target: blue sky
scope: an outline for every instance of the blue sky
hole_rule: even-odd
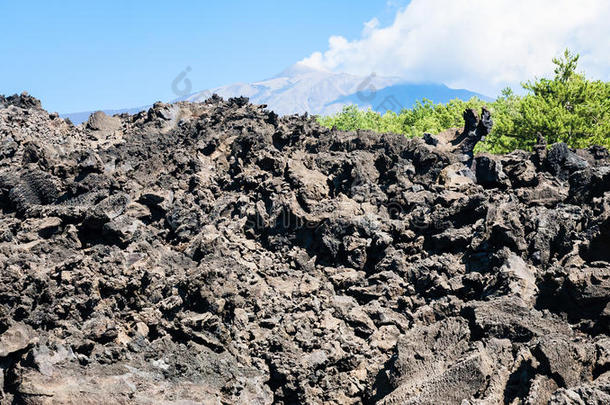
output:
[[[276,1],[105,1],[93,2],[71,1],[33,1],[25,2],[0,0],[0,95],[26,91],[42,100],[44,107],[51,111],[66,112],[140,106],[159,100],[168,101],[175,98],[171,88],[172,80],[188,66],[192,68],[188,75],[194,91],[241,81],[248,82],[270,77],[314,52],[327,48],[329,36],[338,34],[354,40],[360,36],[364,22],[376,17],[384,23],[391,23],[399,6],[408,3],[383,0],[352,1],[346,0],[294,2]]]
[[[26,91],[41,99],[45,108],[62,113],[104,109],[129,108],[176,99],[171,82],[187,68],[193,92],[238,82],[250,82],[266,79],[299,61],[311,67],[366,76],[374,72],[380,76],[400,76],[406,81],[442,83],[454,88],[464,88],[493,97],[507,85],[518,91],[522,82],[538,77],[553,75],[552,59],[568,48],[581,55],[580,68],[591,78],[610,81],[610,0],[587,0],[587,7],[573,0],[315,0],[290,2],[274,0],[212,2],[208,1],[56,1],[18,1],[0,0],[0,95]]]

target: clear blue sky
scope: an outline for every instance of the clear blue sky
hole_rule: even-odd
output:
[[[364,22],[376,17],[383,23],[391,23],[398,5],[405,5],[407,1],[368,0],[250,1],[104,1],[93,2],[73,1],[18,1],[0,0],[0,94],[11,94],[26,91],[42,100],[46,109],[63,113],[89,110],[132,107],[149,104],[157,100],[168,101],[176,97],[171,90],[172,80],[189,65],[192,69],[188,76],[195,91],[240,81],[247,82],[268,78],[315,51],[326,48],[329,36],[337,34],[350,39],[360,37]]]

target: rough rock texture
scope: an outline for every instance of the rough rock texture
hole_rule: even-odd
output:
[[[474,140],[490,131],[490,114],[467,114],[463,138],[449,147],[437,136],[414,139],[368,132],[346,133],[320,128],[311,117],[280,117],[242,98],[225,101],[216,96],[201,104],[157,104],[146,113],[108,117],[98,112],[78,128],[41,109],[38,101],[26,95],[0,99],[0,404],[293,404],[298,403],[475,404],[610,403],[610,158],[603,148],[574,151],[561,144],[498,156],[469,156]]]

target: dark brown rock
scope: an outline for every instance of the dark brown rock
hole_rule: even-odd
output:
[[[474,145],[493,129],[489,110],[465,112],[465,128],[416,139],[367,131],[343,132],[321,128],[312,117],[279,116],[241,98],[224,101],[216,95],[203,103],[155,104],[148,112],[110,117],[97,113],[84,125],[74,126],[41,109],[38,101],[24,94],[0,99],[0,403],[50,404],[69,403],[243,403],[254,404],[335,403],[344,404],[377,403],[604,403],[608,395],[610,306],[609,299],[610,237],[609,156],[604,149],[571,150],[564,146],[537,146],[535,154],[519,150],[505,156],[473,155]]]

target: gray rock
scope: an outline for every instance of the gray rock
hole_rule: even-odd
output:
[[[7,357],[13,354],[23,351],[38,341],[37,335],[32,328],[22,323],[18,323],[8,328],[5,332],[0,335],[0,358]]]
[[[475,144],[491,131],[490,112],[465,112],[465,126],[421,139],[368,131],[346,132],[322,129],[312,117],[280,116],[241,97],[225,101],[215,95],[203,103],[156,104],[146,112],[110,117],[96,113],[87,124],[76,127],[41,109],[37,100],[24,95],[0,100],[0,402],[34,404],[57,403],[251,403],[432,403],[606,403],[608,371],[609,280],[610,156],[601,148],[573,151],[559,144],[547,152],[540,143],[534,153],[517,151],[505,156],[474,155]]]

